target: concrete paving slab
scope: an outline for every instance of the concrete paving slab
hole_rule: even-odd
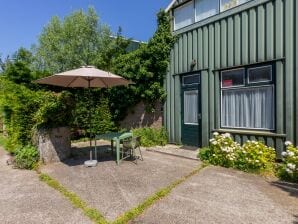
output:
[[[166,186],[181,177],[189,173],[201,163],[193,160],[179,158],[168,155],[163,155],[158,153],[143,151],[144,161],[140,161],[136,164],[132,161],[124,161],[117,167],[115,161],[108,157],[105,157],[103,152],[99,155],[99,162],[96,168],[87,168],[83,166],[84,159],[88,158],[88,152],[87,156],[81,155],[83,159],[77,158],[68,160],[63,163],[57,163],[44,166],[41,170],[59,181],[64,186],[74,192],[93,207],[98,209],[108,220],[113,220],[126,211],[144,201],[147,197],[151,195],[161,188]],[[75,149],[83,151],[85,149]]]
[[[10,166],[6,166],[6,161],[9,157],[0,147],[0,224],[41,224],[39,223],[47,224],[53,223],[57,224],[61,223],[66,224],[86,224],[91,223],[91,221],[83,215],[79,209],[73,208],[71,204],[58,192],[39,181],[37,174],[33,171],[22,170],[14,169]]]
[[[139,217],[131,223],[154,224],[164,223],[171,224],[177,223],[182,224],[216,223],[241,224],[239,223],[265,224],[298,223],[298,190],[297,185],[286,186],[285,183],[267,181],[261,177],[244,173],[239,171],[216,167],[207,167],[198,174],[192,177],[182,184],[175,188],[169,196],[155,204]],[[288,187],[283,189],[281,186]]]
[[[152,151],[167,154],[185,158],[193,159],[194,160],[198,160],[197,156],[198,152],[198,148],[194,147],[182,146],[170,144],[167,145],[163,146],[149,147],[144,149],[147,149],[145,150]]]

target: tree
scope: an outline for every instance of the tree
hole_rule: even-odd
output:
[[[1,71],[2,69],[2,75],[3,75],[9,80],[17,84],[24,84],[28,86],[34,86],[31,81],[44,76],[48,74],[46,73],[41,71],[35,70],[34,69],[35,58],[31,51],[21,47],[19,50],[14,53],[11,57],[7,57],[5,61],[4,62],[0,61]]]
[[[97,14],[93,8],[89,8],[86,14],[82,10],[73,12],[73,13],[66,17],[62,21],[57,17],[53,17],[48,25],[43,30],[39,38],[39,42],[36,47],[36,55],[39,60],[39,66],[51,73],[55,73],[79,67],[83,65],[96,65],[95,62],[98,61],[101,51],[105,48],[105,43],[110,37],[111,33],[109,28],[105,25],[100,23]]]
[[[136,85],[121,91],[111,91],[112,102],[117,102],[112,105],[113,113],[121,115],[125,110],[129,106],[136,103],[141,100],[144,101],[151,110],[157,101],[162,101],[165,97],[165,93],[163,85],[169,62],[169,54],[175,39],[172,35],[170,27],[170,19],[168,14],[161,10],[157,15],[158,28],[153,36],[146,45],[141,45],[139,49],[130,53],[121,55],[117,58],[115,60],[113,69],[116,74],[120,74],[126,78],[130,79],[136,83]],[[117,120],[123,118],[122,116],[118,116]]]

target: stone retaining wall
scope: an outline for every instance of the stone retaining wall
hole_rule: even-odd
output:
[[[124,120],[120,122],[120,127],[123,128],[130,130],[130,129],[144,127],[148,127],[161,128],[163,123],[163,117],[162,104],[158,101],[155,105],[155,111],[153,112],[147,112],[145,106],[144,102],[140,102],[133,108],[130,111]]]

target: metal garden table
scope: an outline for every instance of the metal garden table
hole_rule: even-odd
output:
[[[100,139],[104,140],[111,141],[111,149],[113,155],[114,146],[114,143],[116,143],[116,161],[117,165],[119,165],[121,160],[120,157],[120,141],[126,138],[132,137],[132,133],[130,132],[123,133],[111,132],[113,133],[109,133],[100,135],[96,135],[95,138],[95,151],[97,151],[97,140],[101,140]]]

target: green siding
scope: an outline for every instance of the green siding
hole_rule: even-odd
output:
[[[172,142],[180,143],[181,137],[181,123],[176,122],[181,120],[180,87],[179,73],[190,72],[190,63],[194,58],[197,62],[194,70],[205,69],[201,72],[202,82],[201,88],[202,116],[202,141],[204,147],[207,143],[213,129],[220,129],[220,84],[219,80],[220,72],[213,70],[222,68],[277,59],[285,58],[285,61],[276,61],[276,84],[275,88],[276,94],[276,132],[277,136],[268,135],[238,134],[233,135],[237,141],[243,142],[249,139],[257,139],[277,148],[279,153],[283,148],[283,143],[285,139],[298,143],[298,94],[298,56],[298,22],[298,2],[293,0],[255,0],[227,12],[182,29],[180,33],[171,58],[170,71],[167,77],[166,87],[168,93],[166,110],[172,110],[166,112],[166,126]]]
[[[298,21],[298,3],[296,0],[295,3],[295,21],[294,19],[296,25],[295,30],[295,67],[295,88],[295,106],[296,104],[295,112],[296,110],[295,119],[295,128],[296,134],[295,132],[296,145],[298,142],[298,112],[297,114],[298,108]]]

